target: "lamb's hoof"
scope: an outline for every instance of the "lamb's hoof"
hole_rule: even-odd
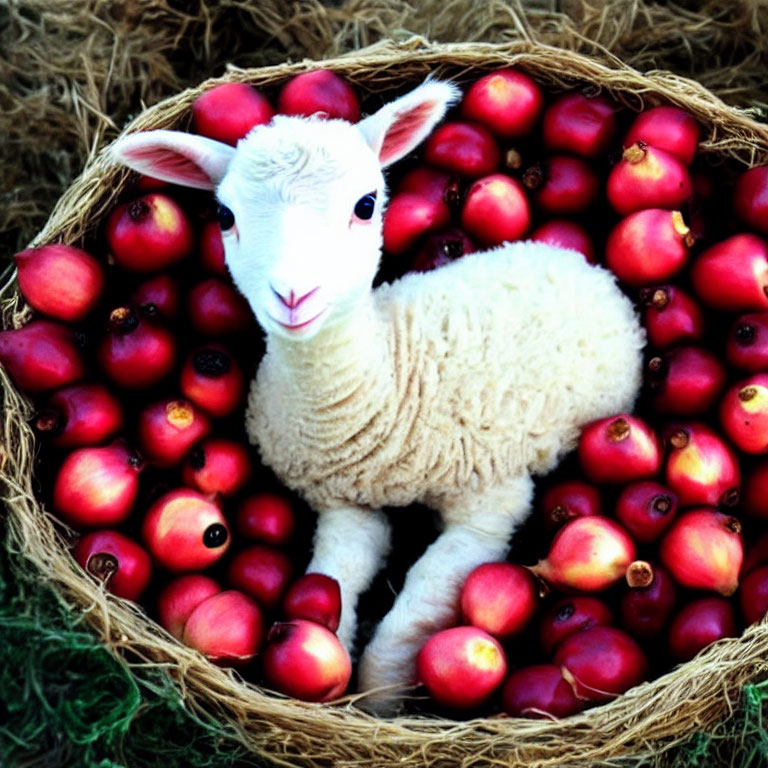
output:
[[[402,654],[394,653],[392,648],[385,652],[374,639],[362,655],[358,671],[358,689],[362,695],[357,701],[357,705],[364,710],[382,717],[393,717],[403,709],[404,698],[412,684],[408,681],[412,675],[408,672],[414,666],[409,653]]]
[[[381,718],[388,718],[395,717],[402,713],[404,706],[403,694],[404,690],[404,686],[394,686],[371,690],[361,694],[359,698],[355,700],[356,706],[368,713]]]

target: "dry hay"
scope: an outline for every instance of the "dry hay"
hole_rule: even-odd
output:
[[[218,721],[255,754],[290,764],[342,766],[409,764],[428,766],[512,765],[543,766],[638,764],[657,760],[690,734],[727,719],[746,682],[763,680],[768,672],[768,622],[750,626],[740,638],[717,642],[692,661],[653,681],[640,685],[612,702],[573,717],[553,722],[527,721],[500,716],[461,722],[421,716],[378,721],[354,708],[354,696],[333,705],[313,705],[269,694],[241,681],[236,672],[215,667],[191,649],[175,641],[134,604],[104,593],[80,571],[65,549],[71,536],[36,501],[34,472],[35,440],[28,423],[30,407],[1,372],[3,433],[0,459],[5,487],[10,548],[43,573],[75,612],[80,612],[98,637],[140,677],[145,670],[163,668],[177,682],[188,708],[202,719]],[[506,45],[430,45],[416,38],[399,46],[387,44],[323,63],[353,82],[373,107],[384,93],[416,84],[429,72],[459,79],[504,65],[518,66],[554,92],[589,83],[634,109],[661,101],[684,106],[695,115],[704,130],[703,152],[747,165],[768,162],[768,127],[725,105],[700,85],[671,74],[642,75],[615,62],[612,66],[565,51],[528,42]],[[36,244],[61,240],[85,245],[130,178],[128,170],[115,167],[101,152],[61,200]],[[192,100],[218,81],[210,81],[144,111],[127,130],[188,126]],[[248,82],[269,91],[287,78],[314,66],[306,62],[253,70],[230,70],[224,79]],[[3,306],[5,327],[25,322],[28,314],[13,285],[8,286]]]
[[[536,40],[611,61],[613,56],[640,70],[667,69],[696,79],[729,103],[766,113],[765,73],[768,69],[768,0],[711,0],[668,4],[631,0],[408,0],[257,0],[195,0],[5,0],[0,9],[0,253],[4,257],[25,246],[44,223],[55,202],[85,164],[105,142],[114,138],[130,115],[208,77],[222,74],[228,64],[244,67],[340,55],[389,38],[402,42],[415,34],[440,42]]]

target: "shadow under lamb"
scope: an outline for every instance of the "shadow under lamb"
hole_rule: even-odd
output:
[[[452,84],[430,80],[355,125],[339,120],[277,116],[268,125],[256,127],[234,147],[201,137],[165,129],[129,135],[115,145],[115,158],[139,171],[171,182],[215,191],[228,269],[266,334],[266,351],[250,391],[245,425],[263,460],[287,486],[300,493],[319,515],[309,571],[325,573],[340,581],[343,605],[338,637],[350,650],[355,639],[357,601],[384,563],[390,547],[389,523],[381,508],[420,502],[440,512],[444,530],[408,572],[404,587],[360,658],[360,690],[387,688],[370,696],[371,705],[391,711],[398,698],[393,685],[413,682],[415,656],[429,635],[457,620],[457,595],[468,573],[479,564],[504,558],[513,530],[529,515],[533,476],[548,472],[575,446],[584,423],[632,408],[640,386],[644,336],[632,304],[606,269],[588,264],[581,254],[539,243],[516,242],[471,255],[431,273],[409,275],[372,290],[381,254],[382,213],[387,200],[383,169],[417,148],[460,94]]]

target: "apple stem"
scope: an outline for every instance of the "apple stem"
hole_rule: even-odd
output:
[[[607,438],[612,442],[619,442],[628,438],[631,431],[631,427],[628,421],[623,418],[618,418],[609,424],[607,428]]]
[[[690,439],[689,434],[683,429],[677,430],[670,436],[669,441],[674,448],[681,449],[685,448],[688,444]]]
[[[86,564],[86,570],[102,582],[107,583],[112,576],[118,569],[119,564],[117,558],[113,555],[108,553],[100,552],[92,555],[88,560]]]
[[[627,583],[630,588],[644,588],[648,586],[653,582],[654,574],[653,570],[650,564],[645,561],[637,560],[629,564],[625,576]]]
[[[150,212],[150,206],[142,199],[138,199],[131,203],[128,208],[128,214],[131,220],[135,222],[138,222],[147,217]]]
[[[637,142],[626,149],[622,156],[623,160],[631,164],[635,164],[640,162],[645,158],[647,146],[644,142]]]

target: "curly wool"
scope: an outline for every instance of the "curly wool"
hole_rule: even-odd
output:
[[[303,344],[272,338],[250,393],[247,429],[266,463],[317,510],[353,505],[375,509],[420,502],[445,511],[468,494],[481,494],[519,474],[548,472],[576,445],[581,424],[632,407],[640,384],[643,335],[630,300],[620,293],[610,272],[587,265],[580,254],[535,243],[514,243],[483,253],[473,254],[431,273],[408,275],[363,299],[353,319],[322,329],[308,351]]]

